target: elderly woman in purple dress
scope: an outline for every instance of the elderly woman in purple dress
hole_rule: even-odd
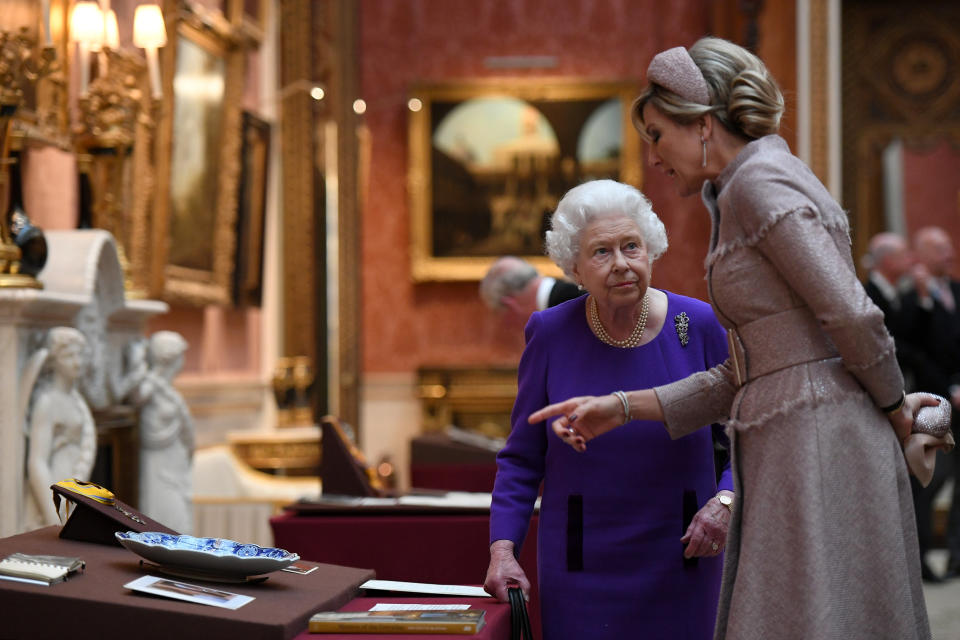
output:
[[[634,420],[621,412],[623,427],[591,444],[589,452],[579,455],[554,435],[546,421],[531,427],[526,420],[536,408],[575,396],[606,394],[619,390],[665,384],[717,365],[728,356],[725,335],[707,303],[650,287],[651,265],[667,249],[666,231],[644,195],[632,187],[607,179],[582,184],[566,193],[553,216],[547,238],[548,255],[589,294],[532,315],[526,327],[526,346],[519,368],[519,388],[512,418],[514,427],[500,455],[491,511],[491,558],[485,582],[486,590],[504,601],[509,585],[529,590],[529,582],[516,560],[542,483],[542,498],[539,516],[538,570],[543,628],[545,639],[709,638],[714,625],[724,548],[733,495],[728,463],[722,465],[718,487],[714,458],[714,436],[724,439],[717,426],[693,430],[686,437],[672,440],[660,423]]]
[[[931,395],[905,394],[892,340],[883,325],[883,314],[867,297],[852,267],[847,216],[819,181],[776,134],[783,109],[782,93],[760,59],[742,48],[719,38],[703,38],[688,50],[678,46],[654,56],[647,74],[650,85],[634,104],[634,122],[648,142],[649,162],[670,176],[682,196],[700,193],[714,223],[706,272],[712,303],[730,338],[730,359],[721,365],[670,384],[643,385],[623,396],[578,397],[532,414],[533,432],[551,415],[555,432],[586,455],[619,431],[624,412],[636,419],[661,422],[670,438],[684,439],[705,421],[725,421],[731,437],[737,498],[731,523],[715,637],[719,639],[787,638],[916,640],[930,637],[923,593],[910,483],[899,441],[910,441],[918,408],[939,403]],[[623,452],[630,462],[642,457],[643,452]]]

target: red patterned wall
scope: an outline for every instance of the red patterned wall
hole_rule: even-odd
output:
[[[361,5],[361,84],[372,141],[370,181],[362,223],[363,368],[365,372],[405,372],[423,365],[469,365],[516,364],[523,345],[521,332],[503,327],[478,299],[476,283],[411,283],[408,245],[409,219],[405,182],[407,166],[407,88],[413,83],[461,80],[497,76],[551,76],[634,80],[640,88],[651,55],[669,46],[690,45],[708,30],[708,0],[675,0],[668,3],[646,0],[364,0]],[[644,190],[665,222],[671,242],[670,252],[655,265],[654,286],[703,298],[706,294],[702,266],[709,235],[709,220],[699,198],[678,199],[666,178],[648,171]],[[494,72],[483,68],[486,56],[554,55],[558,66],[549,70]]]
[[[912,235],[919,228],[932,225],[942,227],[950,234],[956,247],[960,247],[960,175],[960,150],[943,140],[937,145],[917,148],[905,147],[903,154],[903,183],[905,215],[908,233]],[[954,265],[955,276],[958,271],[958,265]]]

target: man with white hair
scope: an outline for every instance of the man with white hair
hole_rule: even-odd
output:
[[[910,270],[912,261],[909,249],[906,242],[900,235],[889,232],[881,232],[872,237],[868,245],[868,252],[863,261],[864,266],[868,269],[868,277],[865,288],[870,298],[883,310],[886,320],[895,312],[899,313],[901,307],[899,285]],[[887,322],[888,329],[894,333],[891,323]]]
[[[525,260],[512,256],[503,256],[494,262],[480,284],[480,295],[490,309],[504,311],[509,319],[523,326],[534,311],[542,310],[578,297],[584,293],[574,284],[568,281],[541,275],[534,266]]]

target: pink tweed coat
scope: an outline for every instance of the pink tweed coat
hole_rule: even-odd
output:
[[[769,136],[750,142],[713,182],[704,183],[703,198],[713,220],[711,247],[705,263],[712,305],[731,342],[731,358],[720,366],[656,389],[670,436],[677,438],[706,423],[726,422],[732,441],[737,500],[729,535],[715,639],[917,639],[930,637],[919,569],[919,554],[908,474],[896,436],[880,408],[897,402],[904,385],[881,312],[867,297],[852,267],[847,216],[811,171],[791,153],[781,137]]]

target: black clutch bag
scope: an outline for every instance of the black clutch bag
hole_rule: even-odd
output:
[[[527,611],[524,597],[521,588],[508,588],[508,595],[511,608],[511,640],[533,640],[534,638]]]

